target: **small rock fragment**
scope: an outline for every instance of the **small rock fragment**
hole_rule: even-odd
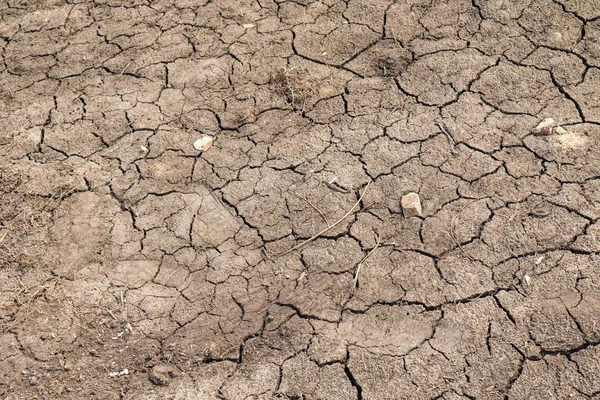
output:
[[[36,375],[30,375],[28,380],[29,380],[30,385],[34,386],[37,385],[39,381],[39,377]]]
[[[402,197],[401,201],[401,205],[403,210],[404,217],[409,218],[415,216],[420,216],[422,213],[422,207],[419,195],[415,193],[408,193]]]
[[[550,118],[544,118],[536,127],[531,130],[531,133],[535,135],[550,135],[555,125],[555,123],[554,119]]]
[[[539,265],[543,260],[546,257],[543,255],[541,256],[537,259],[535,261],[535,265]]]
[[[130,374],[127,368],[126,368],[121,371],[110,372],[109,375],[109,377],[116,377]]]
[[[555,132],[560,135],[566,134],[569,132],[566,129],[561,126],[558,126],[555,128]]]
[[[149,375],[149,379],[153,384],[157,385],[164,386],[168,385],[172,378],[176,377],[177,371],[173,366],[162,364],[156,364],[153,368]]]
[[[209,136],[210,135],[206,135],[202,137],[195,141],[193,145],[196,150],[201,151],[207,151],[212,145],[214,140],[213,137]]]
[[[256,25],[251,23],[249,24],[243,24],[242,27],[246,29],[248,29],[252,28],[256,26]]]
[[[59,360],[59,364],[61,368],[65,371],[68,371],[72,369],[71,366],[72,365],[68,362],[63,360]]]

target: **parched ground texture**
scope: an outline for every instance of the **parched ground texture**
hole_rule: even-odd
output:
[[[35,1],[5,0],[0,2],[0,393],[1,399],[600,399],[600,0],[157,0]],[[408,192],[420,194],[423,216],[404,219],[399,200]],[[553,117],[565,130],[548,136],[533,136],[529,131],[546,117]],[[203,153],[191,144],[204,135],[215,137],[213,147]],[[296,250],[282,253],[330,226],[320,237]]]

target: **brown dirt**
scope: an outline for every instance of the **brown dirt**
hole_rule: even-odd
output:
[[[288,0],[143,0],[78,2],[13,0],[0,4],[0,399],[36,399],[600,399],[600,97],[600,3],[596,0],[483,1],[479,0]],[[423,216],[404,219],[399,200],[407,192],[420,194]],[[371,181],[363,200],[350,216],[299,250],[275,257],[333,224],[351,209]],[[548,116],[567,131],[547,136],[530,135],[531,129]],[[212,148],[200,154],[192,145],[203,134],[216,137]]]

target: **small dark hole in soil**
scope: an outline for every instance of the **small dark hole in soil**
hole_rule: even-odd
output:
[[[405,59],[398,59],[388,56],[384,56],[382,57],[376,58],[373,62],[375,70],[378,71],[378,74],[383,77],[396,76],[403,72],[409,64],[409,61]]]

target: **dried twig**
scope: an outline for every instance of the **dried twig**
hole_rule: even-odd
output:
[[[104,307],[105,311],[107,311],[108,314],[118,323],[119,323],[119,321],[116,317],[110,310],[110,309],[107,308],[109,307]]]
[[[342,193],[346,194],[349,193],[349,190],[342,186],[336,183],[337,177],[335,177],[329,181],[325,181],[326,185],[332,190]]]
[[[120,73],[117,78],[120,78],[131,64],[131,63],[130,61]]]
[[[125,304],[124,300],[123,293],[124,292],[120,291],[120,296],[121,316],[121,322],[125,323],[124,329],[126,333],[132,334],[133,333],[133,329],[130,323],[129,322],[125,308]]]
[[[332,190],[337,192],[345,194],[349,193],[349,191],[345,188],[334,182],[333,183],[327,182],[325,182],[328,187]]]
[[[356,289],[358,288],[358,284],[359,274],[362,266],[366,261],[380,245],[380,239],[381,239],[379,234],[376,234],[376,243],[375,245],[359,263],[356,270],[354,278],[354,288]]]
[[[304,200],[318,213],[328,226],[331,226],[330,222],[327,219],[323,212],[319,211],[321,210],[315,206],[308,198],[297,193],[297,196]]]
[[[454,138],[452,137],[448,131],[446,125],[441,122],[437,122],[436,125],[438,126],[442,133],[444,133],[448,139],[451,148],[451,152],[454,157],[458,154],[455,148],[456,143],[455,142]]]
[[[338,225],[346,219],[361,202],[371,183],[370,181],[366,186],[356,203],[348,210],[349,211],[337,221],[335,223],[324,229],[310,238],[302,242],[288,250],[278,255],[273,256],[270,258],[277,258],[288,254],[302,247],[318,238],[324,234]]]

